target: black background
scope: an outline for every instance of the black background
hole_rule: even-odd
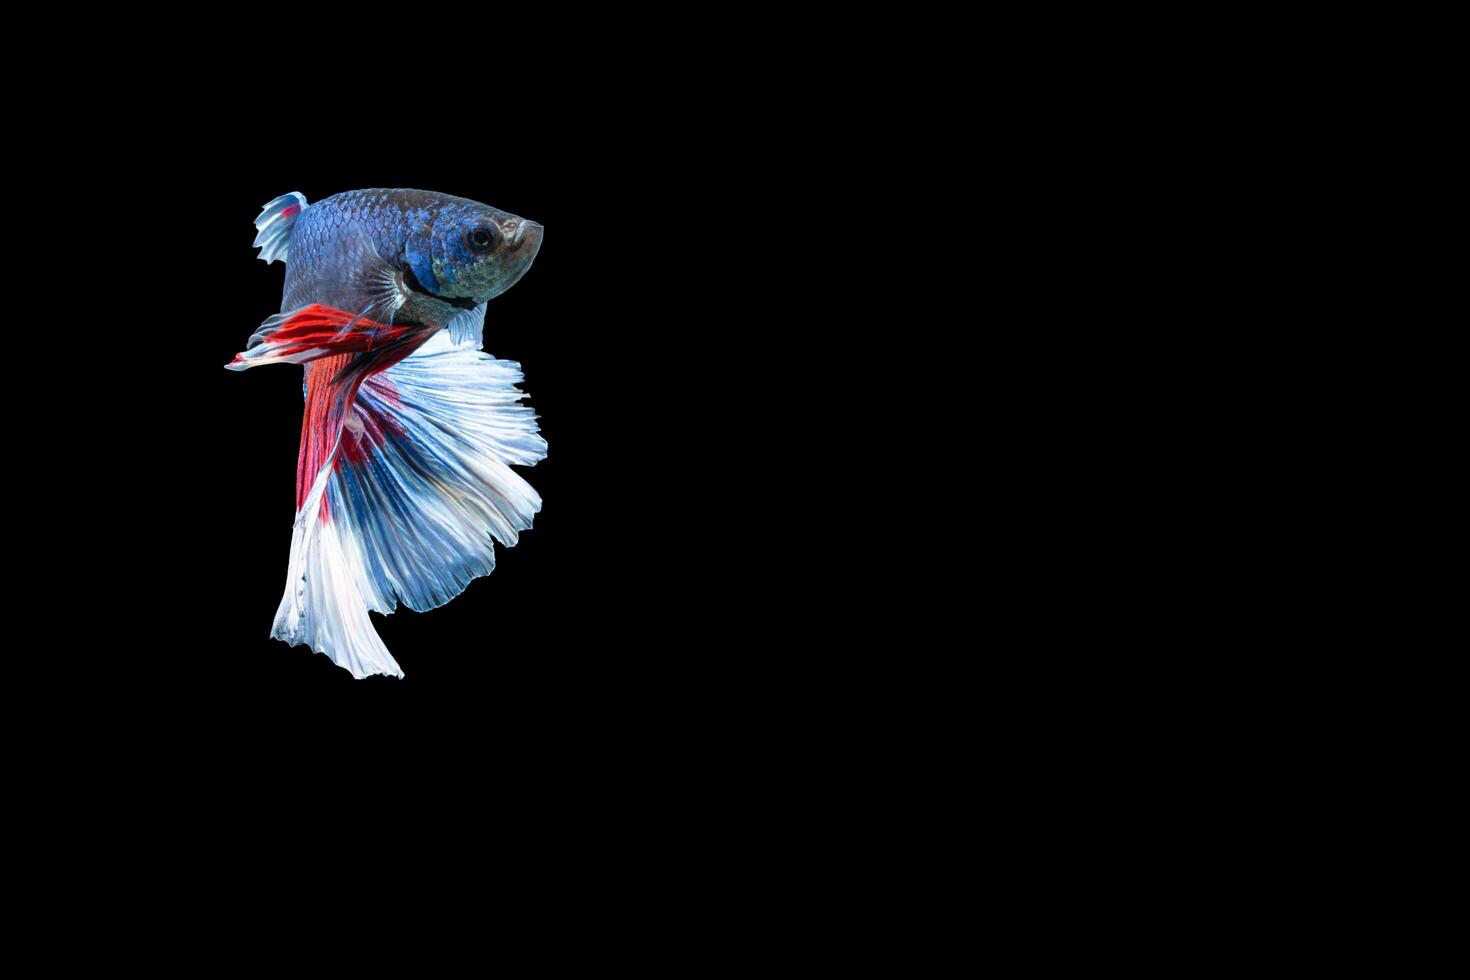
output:
[[[149,819],[169,837],[200,831],[231,848],[275,827],[356,858],[371,847],[376,872],[443,839],[457,868],[468,852],[449,830],[473,827],[477,853],[545,855],[577,847],[639,860],[613,818],[647,823],[655,837],[724,813],[745,826],[711,840],[722,854],[754,827],[783,828],[795,800],[900,759],[890,740],[907,706],[900,678],[926,624],[896,604],[887,576],[914,577],[924,566],[894,556],[921,518],[925,482],[912,472],[921,373],[911,362],[917,316],[893,317],[877,303],[904,258],[923,252],[904,189],[870,166],[895,135],[827,74],[813,91],[749,94],[768,64],[695,71],[608,47],[613,69],[508,74],[484,51],[434,72],[340,68],[333,57],[179,64],[171,58],[146,88],[132,58],[28,144],[54,171],[13,197],[42,211],[33,225],[56,236],[22,256],[52,355],[12,365],[47,448],[38,489],[28,466],[13,473],[18,576],[35,596],[16,602],[9,666],[44,665],[44,676],[9,683],[7,709],[28,719],[12,753],[104,798],[77,810],[91,833],[151,798],[146,773],[159,772],[184,803]],[[419,187],[475,199],[543,223],[546,240],[532,270],[487,311],[486,350],[521,363],[550,456],[525,474],[545,503],[515,549],[497,548],[497,569],[439,610],[372,618],[407,677],[356,680],[321,655],[267,637],[287,572],[302,399],[298,367],[223,370],[262,319],[278,311],[283,268],[257,261],[252,222],[264,202],[293,189],[313,201],[340,190],[373,187]],[[308,807],[314,782],[331,795],[347,762],[380,797],[371,807]],[[221,76],[249,77],[249,96],[226,101]],[[846,103],[858,140],[838,140]],[[538,826],[557,840],[526,852]],[[218,830],[243,812],[247,833]],[[291,793],[257,792],[291,778]]]
[[[47,377],[48,442],[60,449],[56,485],[68,520],[42,525],[40,553],[59,567],[42,579],[44,613],[28,616],[55,698],[127,732],[158,731],[161,745],[259,751],[269,740],[315,765],[362,746],[559,747],[658,743],[672,750],[695,731],[732,745],[811,724],[833,709],[867,711],[863,688],[892,673],[883,577],[919,568],[889,558],[910,532],[920,488],[900,465],[910,448],[883,431],[912,415],[906,327],[876,306],[897,257],[876,186],[852,180],[855,155],[808,160],[800,140],[821,139],[827,117],[794,118],[665,98],[666,80],[647,99],[622,88],[540,99],[513,116],[476,117],[476,128],[427,129],[398,103],[357,119],[330,99],[273,117],[256,102],[189,115],[119,108],[116,125],[86,131],[84,145],[110,149],[86,190],[47,199],[64,247],[99,234],[123,242],[113,261],[87,266],[89,306],[66,387]],[[437,610],[371,618],[406,677],[356,680],[321,654],[269,638],[289,555],[302,405],[300,368],[223,369],[262,320],[279,310],[284,266],[258,261],[253,222],[264,202],[294,190],[311,200],[359,187],[416,187],[472,198],[542,223],[545,243],[528,275],[488,307],[484,349],[523,366],[526,403],[537,411],[549,458],[521,471],[544,505],[515,548],[498,547],[495,571]]]

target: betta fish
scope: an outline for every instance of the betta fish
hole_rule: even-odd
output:
[[[305,405],[296,475],[296,509],[286,585],[270,636],[313,648],[360,679],[373,674],[404,675],[371,624],[369,610],[391,615],[400,603],[418,612],[436,608],[494,569],[494,541],[513,547],[542,505],[540,496],[510,465],[535,465],[548,450],[531,408],[519,403],[520,364],[495,359],[482,350],[486,304],[525,275],[542,245],[540,224],[467,199],[417,190],[375,189],[344,192],[311,204],[297,191],[271,201],[256,220],[261,259],[286,265],[281,312],[266,319],[227,368],[235,371],[278,362],[303,365]]]

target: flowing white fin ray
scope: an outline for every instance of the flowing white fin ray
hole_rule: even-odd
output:
[[[457,345],[468,345],[478,350],[483,348],[483,327],[488,303],[482,303],[471,309],[462,311],[449,320],[445,328],[451,339]]]
[[[520,366],[457,343],[442,330],[410,356],[360,383],[330,453],[296,519],[287,584],[271,634],[287,642],[308,644],[357,676],[403,673],[373,630],[368,611],[390,614],[401,604],[419,612],[446,603],[495,566],[494,542],[513,546],[542,506],[540,496],[510,465],[533,465],[547,454],[532,408],[519,403]]]

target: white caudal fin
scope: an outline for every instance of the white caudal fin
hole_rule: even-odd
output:
[[[308,206],[306,197],[298,192],[290,192],[267,203],[255,221],[258,234],[253,244],[260,248],[259,258],[269,264],[278,259],[284,262],[287,256],[294,223]]]
[[[513,546],[541,507],[540,495],[509,466],[534,464],[547,454],[532,408],[519,404],[520,365],[494,358],[440,331],[409,357],[362,381],[340,425],[327,421],[315,445],[332,447],[297,515],[287,586],[271,634],[292,644],[307,643],[356,675],[403,674],[374,631],[367,612],[392,613],[400,603],[421,612],[444,604],[495,567],[494,542]],[[329,408],[313,413],[319,390],[308,384],[307,417],[334,418]],[[337,370],[327,361],[309,364],[308,372]]]
[[[362,557],[355,538],[338,522],[321,516],[320,501],[331,477],[331,462],[320,474],[313,492],[298,514],[293,531],[287,585],[274,621],[271,635],[292,645],[303,644],[325,655],[359,679],[378,674],[402,677],[403,672],[371,625],[367,603],[357,587],[362,578]]]

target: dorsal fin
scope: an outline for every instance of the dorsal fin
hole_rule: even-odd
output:
[[[255,226],[259,232],[253,244],[260,247],[259,258],[269,264],[278,259],[285,262],[293,227],[300,214],[308,205],[306,197],[298,192],[290,192],[267,203],[255,221]]]

